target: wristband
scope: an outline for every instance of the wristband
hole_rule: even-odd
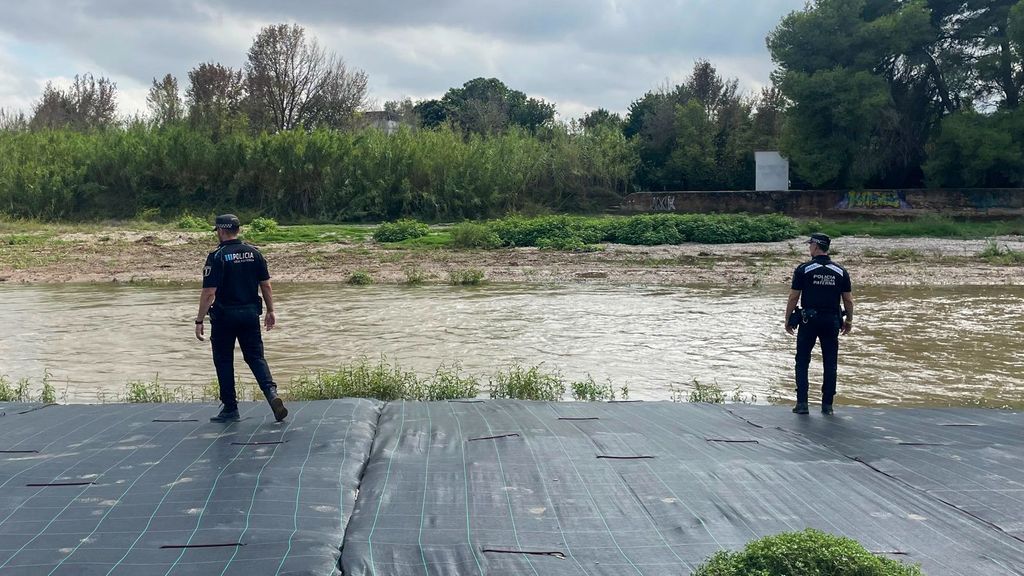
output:
[[[195,324],[197,325],[201,325],[205,322],[202,320],[195,320]]]

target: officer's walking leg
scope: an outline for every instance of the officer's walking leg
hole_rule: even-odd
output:
[[[238,336],[244,359],[249,366],[267,400],[270,405],[275,417],[278,422],[282,421],[289,414],[283,403],[277,394],[277,387],[271,376],[270,370],[264,355],[264,349],[260,329],[259,315],[255,311],[246,317],[244,326],[240,330]]]
[[[236,336],[235,323],[222,312],[218,312],[215,319],[211,317],[211,333],[210,337],[213,355],[213,359],[216,371],[220,390],[220,398],[225,410],[237,410],[237,401],[235,387],[233,362]]]
[[[806,323],[799,326],[797,337],[796,365],[795,369],[796,375],[796,380],[797,404],[808,403],[808,396],[809,378],[808,374],[811,355],[817,336],[817,332],[814,328],[813,323]]]
[[[831,406],[836,392],[839,341],[839,321],[837,317],[824,319],[819,330],[819,337],[821,344],[823,363],[822,406]]]
[[[238,341],[245,361],[248,365],[261,390],[269,401],[277,395],[277,387],[272,378],[270,370],[264,355],[264,347],[260,331],[259,316],[254,312],[244,318],[238,334]]]

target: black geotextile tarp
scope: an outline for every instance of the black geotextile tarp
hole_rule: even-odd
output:
[[[341,568],[346,575],[422,574],[645,575],[686,574],[718,549],[741,549],[748,541],[761,536],[811,527],[857,539],[871,551],[923,566],[926,574],[1024,574],[1024,544],[989,524],[807,437],[769,426],[759,428],[719,406],[660,403],[601,404],[489,401],[389,404],[384,408],[342,551]],[[1002,467],[1001,486],[986,484],[987,464],[972,473],[979,482],[972,490],[1016,489],[1024,477],[1014,466]],[[1020,434],[1019,421],[989,420],[989,433]],[[758,406],[745,416],[752,421],[763,412],[782,419],[786,411]],[[899,410],[875,423],[883,428],[904,420]],[[949,434],[982,434],[969,426],[947,426]],[[932,471],[937,481],[956,478]],[[963,424],[954,412],[947,423]],[[855,439],[855,429],[839,435]],[[924,433],[906,438],[931,439]]]
[[[210,405],[151,405],[51,406],[30,412],[8,409],[0,421],[0,574],[330,574],[337,568],[340,541],[352,509],[381,406],[376,401],[351,399],[291,404],[292,413],[284,424],[275,423],[265,402],[242,404],[243,420],[235,424],[213,424],[207,420],[218,408]]]
[[[971,409],[900,409],[839,407],[833,417],[809,416],[797,417],[787,409],[743,406],[729,407],[738,415],[757,425],[789,431],[850,458],[860,461],[878,471],[995,526],[1016,538],[1024,539],[1024,413],[1008,411]]]

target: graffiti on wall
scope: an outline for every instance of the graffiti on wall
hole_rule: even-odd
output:
[[[836,209],[910,209],[911,205],[907,202],[904,191],[888,190],[853,190],[846,193],[843,199],[836,205]]]
[[[651,208],[652,211],[675,211],[675,196],[671,195],[666,195],[664,196],[653,196]]]

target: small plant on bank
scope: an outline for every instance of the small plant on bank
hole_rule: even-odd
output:
[[[691,403],[699,403],[720,404],[724,403],[726,397],[724,391],[716,383],[710,384],[702,384],[695,377],[692,381],[693,387],[686,400]]]
[[[492,249],[501,246],[501,240],[495,232],[490,229],[487,225],[483,224],[468,222],[464,222],[451,227],[451,245],[456,248],[465,249]]]
[[[378,242],[398,242],[409,239],[423,237],[429,235],[429,226],[414,219],[401,219],[395,222],[381,224],[373,234],[373,238]]]
[[[920,566],[908,566],[897,561],[873,555],[855,540],[809,529],[799,532],[791,532],[763,538],[748,543],[741,552],[720,551],[698,567],[693,576],[785,575],[798,576],[921,576]]]
[[[616,399],[616,392],[610,381],[603,384],[597,384],[589,374],[585,380],[572,382],[570,386],[573,399],[577,401],[597,402],[598,401],[610,401]],[[624,398],[628,398],[628,389],[623,385],[622,391],[626,393]]]
[[[204,219],[186,213],[179,217],[176,223],[176,227],[183,230],[208,231],[211,229],[211,225]]]
[[[989,263],[1010,266],[1024,263],[1024,252],[1012,250],[1006,245],[1001,247],[993,240],[989,240],[984,248],[979,254],[979,258]]]
[[[429,379],[420,386],[414,399],[422,401],[431,401],[476,398],[480,392],[478,379],[474,376],[463,373],[461,364],[457,363],[451,366],[442,364]]]
[[[179,401],[179,396],[176,391],[162,384],[159,379],[158,375],[151,381],[131,381],[126,384],[125,391],[125,402],[130,403],[169,403]]]
[[[415,267],[404,269],[404,271],[406,278],[405,285],[416,286],[423,285],[426,281],[426,274],[420,269]]]
[[[449,283],[454,286],[475,286],[483,283],[485,275],[483,271],[475,268],[460,270],[454,270],[449,272]]]
[[[501,371],[493,375],[489,382],[489,394],[491,398],[506,398],[526,400],[560,401],[565,393],[566,387],[565,383],[559,374],[542,372],[540,366],[534,366],[527,369],[517,364],[505,371]]]
[[[372,277],[368,272],[364,271],[356,271],[348,278],[348,283],[352,285],[370,285],[374,283],[374,279]]]

